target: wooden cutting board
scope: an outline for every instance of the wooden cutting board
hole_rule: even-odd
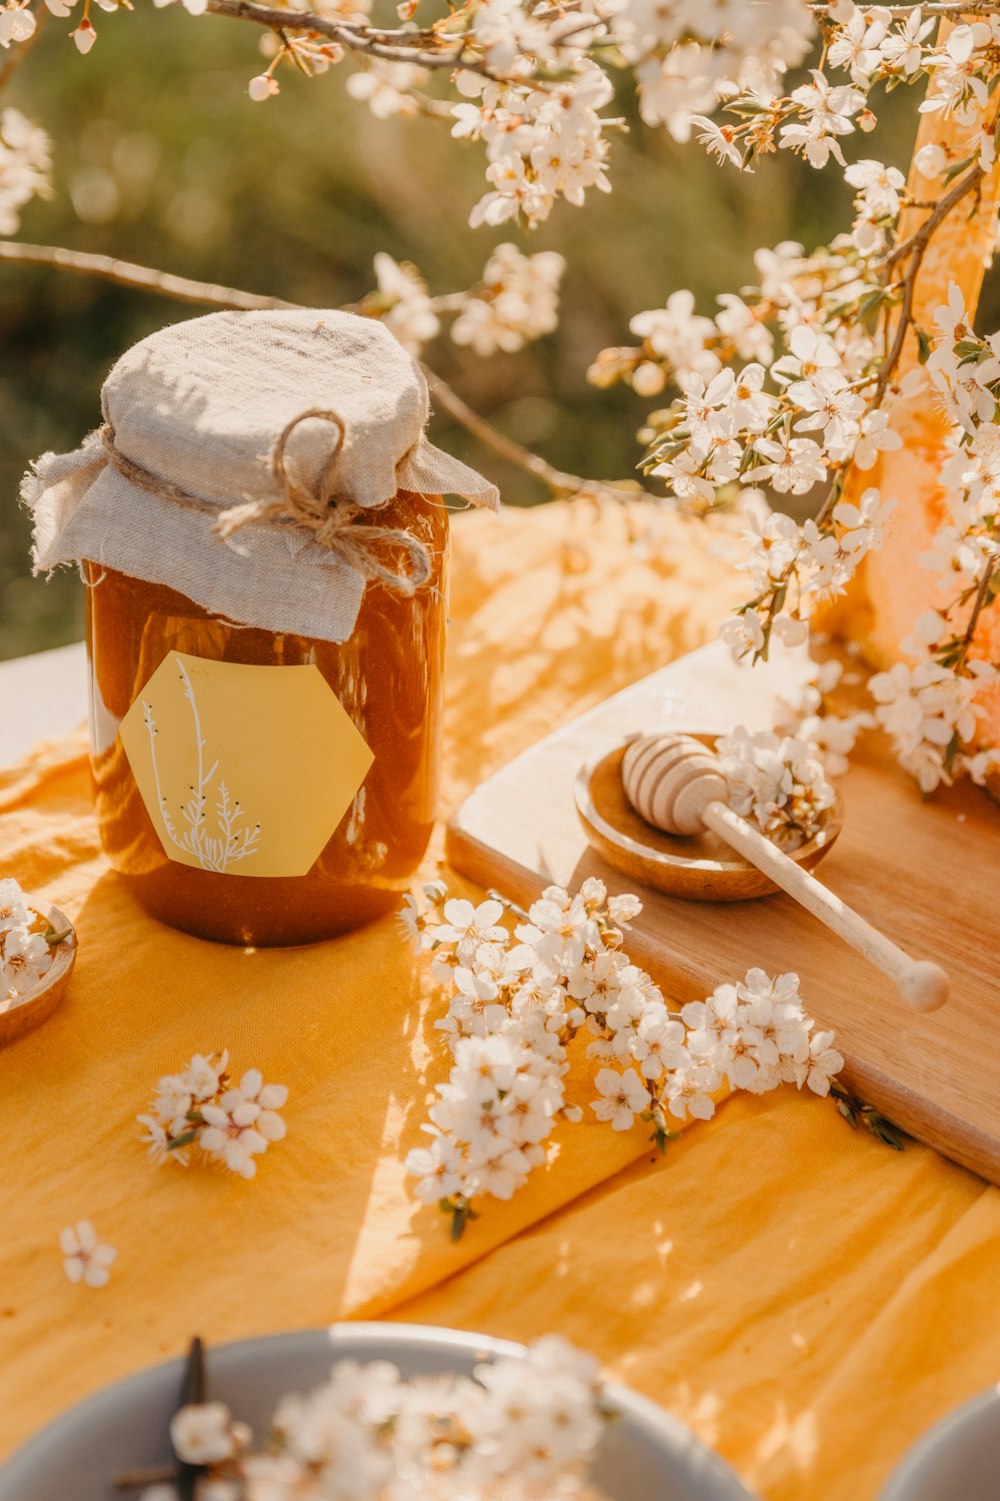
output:
[[[1000,948],[1000,810],[971,785],[942,790],[927,802],[892,762],[878,736],[866,736],[840,785],[846,806],[845,831],[818,871],[822,881],[915,956],[935,959],[949,971],[953,997],[938,1013],[922,1016],[908,1010],[885,978],[782,894],[729,904],[690,902],[643,890],[644,910],[627,939],[628,952],[679,1002],[701,998],[722,981],[739,978],[754,964],[774,973],[796,970],[809,1013],[836,1032],[847,1084],[908,1132],[995,1183],[1000,1183]],[[752,728],[770,728],[775,698],[803,679],[802,658],[790,653],[752,670],[736,667],[722,644],[712,644],[638,682],[541,741],[484,783],[458,809],[448,826],[447,855],[457,871],[526,905],[549,883],[575,889],[589,875],[600,875],[613,893],[632,886],[589,848],[575,810],[571,785],[582,762],[632,731],[660,724],[694,732],[722,732],[741,722]]]

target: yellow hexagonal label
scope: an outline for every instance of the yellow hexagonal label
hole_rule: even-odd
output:
[[[309,871],[360,788],[374,758],[366,742],[316,666],[256,666],[208,659],[173,651],[156,669],[123,719],[119,732],[132,772],[168,859],[203,870],[245,876],[302,876]]]

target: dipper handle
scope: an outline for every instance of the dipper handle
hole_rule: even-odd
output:
[[[948,976],[942,968],[931,961],[914,959],[855,912],[807,871],[790,859],[774,844],[717,798],[707,803],[701,813],[704,824],[768,876],[797,902],[873,964],[893,979],[903,1000],[915,1010],[923,1012],[937,1009],[947,1000],[950,987]]]

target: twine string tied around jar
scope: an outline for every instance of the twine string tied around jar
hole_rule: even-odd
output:
[[[368,581],[376,582],[397,593],[411,595],[431,579],[432,555],[425,543],[405,529],[373,525],[357,521],[369,509],[335,494],[335,468],[347,437],[344,421],[332,410],[313,408],[302,412],[287,423],[275,441],[269,461],[278,494],[272,498],[251,499],[221,511],[133,462],[116,446],[114,428],[106,421],[98,433],[109,460],[119,473],[161,499],[185,509],[217,513],[214,531],[224,542],[250,524],[290,527],[308,534],[309,540],[337,557]],[[308,420],[324,420],[335,428],[335,439],[313,488],[300,482],[286,461],[288,443],[297,426]]]

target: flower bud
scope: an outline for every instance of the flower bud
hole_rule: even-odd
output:
[[[251,100],[255,102],[263,102],[271,96],[279,92],[279,86],[272,76],[266,72],[251,78],[248,87],[248,93]]]
[[[84,18],[79,27],[70,34],[77,48],[81,54],[86,55],[96,42],[97,36],[90,19]]]
[[[914,165],[923,177],[932,180],[941,176],[947,168],[948,158],[946,151],[941,145],[931,143],[922,147],[916,154],[914,158]]]
[[[647,361],[639,365],[632,374],[632,386],[638,395],[648,397],[656,395],[663,390],[666,383],[666,377],[661,367],[655,363]]]

